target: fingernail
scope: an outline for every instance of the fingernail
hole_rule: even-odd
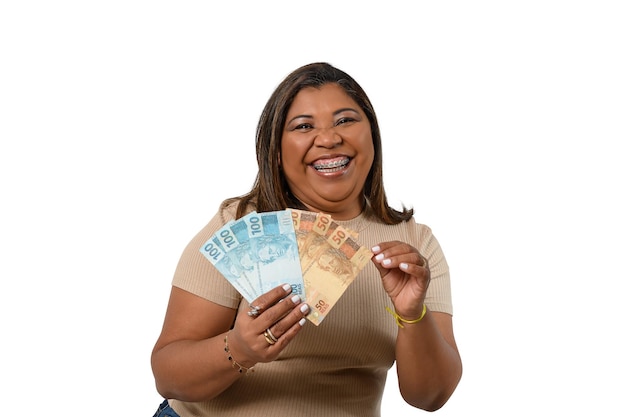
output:
[[[306,321],[305,317],[304,319],[303,317],[299,322],[300,327],[301,326],[305,326],[304,325]]]
[[[382,264],[384,265],[388,265],[392,262],[391,261],[390,259],[386,259],[382,261]]]
[[[300,301],[301,300],[299,295],[294,295],[291,299],[291,300],[294,304],[298,304]]]
[[[403,270],[407,270],[408,268],[408,264],[406,263],[400,263],[399,266],[399,268]]]
[[[285,284],[284,283],[283,288],[286,292],[289,292],[291,289],[291,285],[287,284]]]
[[[379,252],[380,250],[380,246],[376,245],[377,246],[373,246],[371,249],[372,252],[375,253]]]
[[[309,310],[309,306],[307,304],[303,304],[300,308],[300,311],[303,313],[307,313]]]
[[[376,254],[375,258],[377,261],[381,261],[384,257],[384,255],[382,253],[377,255]]]

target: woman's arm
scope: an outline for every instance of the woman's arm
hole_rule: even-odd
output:
[[[401,394],[405,401],[413,406],[430,411],[437,410],[445,404],[454,391],[460,380],[462,372],[462,365],[459,353],[453,336],[452,318],[449,314],[428,311],[423,319],[417,323],[411,324],[403,323],[404,328],[399,328],[396,344],[396,366]]]
[[[210,400],[222,392],[258,362],[272,362],[297,334],[305,323],[304,318],[311,308],[305,303],[301,303],[300,296],[291,294],[291,285],[285,284],[268,291],[250,303],[255,306],[256,314],[249,315],[247,310],[240,311],[220,306],[176,287],[172,289],[162,332],[153,350],[152,365],[158,392],[165,398],[193,402]],[[271,343],[265,333],[270,327],[275,341]],[[228,353],[225,349],[225,337],[228,333]]]
[[[231,365],[224,350],[224,336],[235,320],[236,310],[221,306],[173,286],[161,334],[154,347],[151,360],[156,383],[157,391],[165,398],[187,401],[198,401],[213,398],[233,383],[240,375]]]
[[[462,372],[461,360],[453,334],[452,318],[449,314],[425,310],[425,297],[431,281],[429,262],[413,246],[398,241],[380,243],[372,249],[374,253],[373,261],[381,275],[383,286],[394,305],[396,317],[399,327],[396,342],[396,365],[400,391],[405,401],[413,406],[426,410],[433,411],[442,407],[454,391],[460,379]],[[436,266],[443,258],[441,253],[439,258],[434,260]]]

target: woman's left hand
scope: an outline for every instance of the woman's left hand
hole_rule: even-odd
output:
[[[403,242],[397,241],[391,241],[381,243],[371,249],[374,254],[373,261],[381,276],[384,288],[390,297],[398,314],[406,318],[421,317],[425,295],[430,281],[430,272],[427,260],[413,247]]]

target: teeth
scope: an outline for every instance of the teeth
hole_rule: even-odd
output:
[[[323,163],[315,163],[314,168],[319,171],[336,171],[342,168],[349,163],[349,158],[339,158],[341,159],[336,159],[329,162]]]

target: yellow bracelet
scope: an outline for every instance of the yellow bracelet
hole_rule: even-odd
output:
[[[388,307],[386,307],[387,311],[395,318],[397,324],[400,328],[404,328],[404,326],[402,322],[409,324],[414,324],[420,322],[424,317],[427,311],[426,304],[423,304],[423,309],[421,314],[420,317],[414,320],[407,320],[403,318],[395,312],[393,311]]]

